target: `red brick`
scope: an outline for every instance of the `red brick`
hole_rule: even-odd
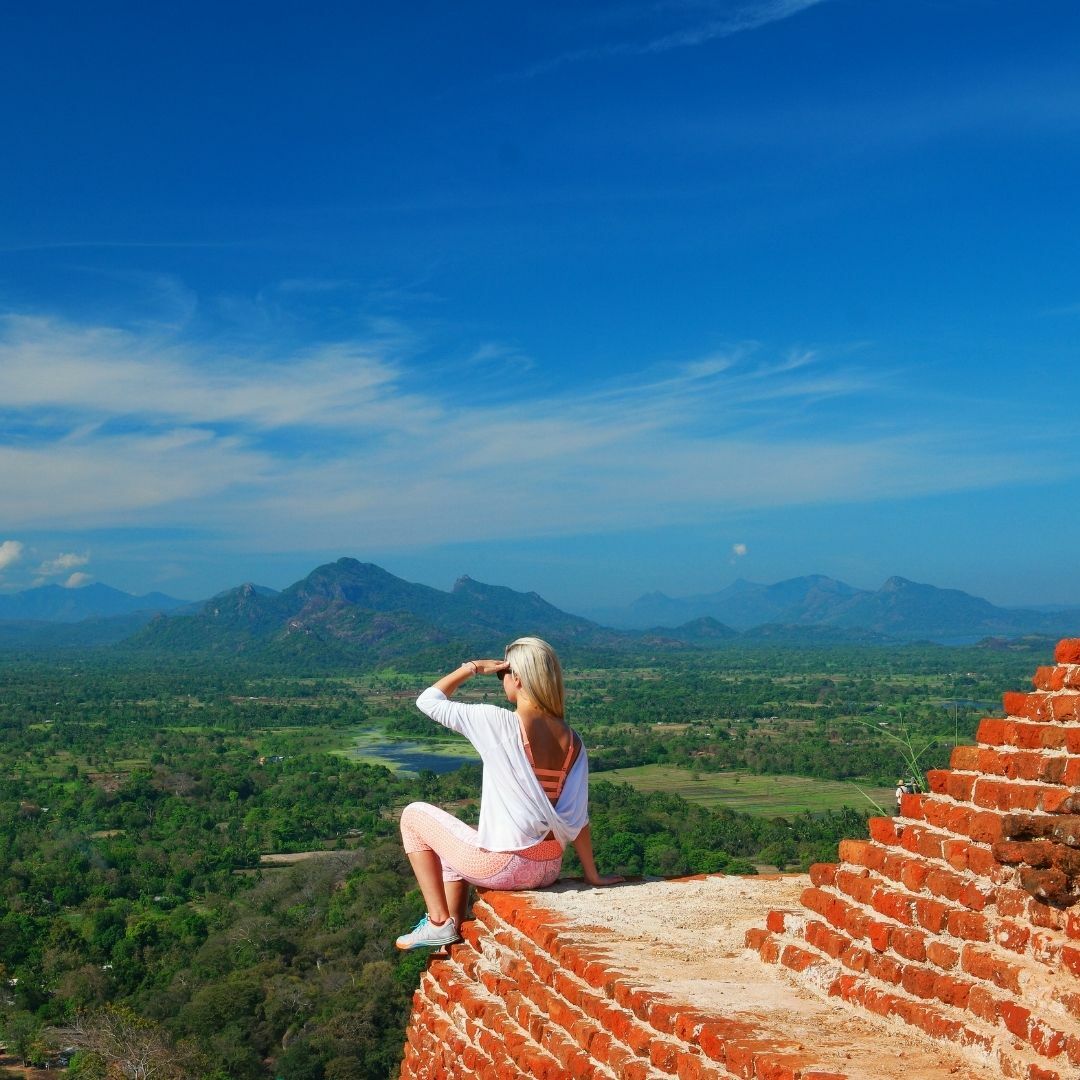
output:
[[[996,842],[1002,838],[1002,820],[1001,815],[987,812],[980,812],[972,814],[969,836],[978,842],[991,844]]]
[[[1015,810],[1035,811],[1038,807],[1043,793],[1043,788],[1032,785],[1018,783],[1006,784],[999,801],[999,808],[1006,811]]]
[[[867,936],[873,949],[879,952],[885,952],[888,948],[889,937],[891,928],[886,924],[874,921],[869,921],[867,925]]]
[[[934,996],[934,984],[938,976],[931,970],[921,967],[909,966],[903,971],[902,985],[907,992],[921,998],[929,998]]]
[[[783,933],[785,928],[785,917],[792,913],[781,910],[770,910],[766,917],[766,927],[770,932],[777,933]]]
[[[927,859],[940,860],[942,856],[942,849],[943,839],[942,835],[926,829],[918,836],[915,849],[918,855]]]
[[[844,894],[851,897],[861,904],[869,904],[876,884],[868,875],[868,871],[864,870],[858,871],[840,870],[836,876],[836,888]]]
[[[949,912],[948,908],[938,901],[920,897],[916,902],[915,907],[916,918],[919,925],[933,933],[939,933],[945,928]]]
[[[983,877],[992,877],[996,884],[1000,883],[996,874],[1000,872],[1000,867],[988,848],[968,845],[967,850],[967,868],[973,873]]]
[[[975,777],[966,774],[950,773],[945,785],[945,792],[952,798],[961,802],[971,801],[973,788],[975,784]]]
[[[1063,760],[1060,756],[1048,757],[1031,749],[1026,749],[1014,754],[1017,778],[1028,781],[1037,781],[1056,782],[1056,780],[1047,780],[1047,776],[1051,776],[1057,771],[1058,779]],[[1033,737],[1037,740],[1040,737],[1040,729],[1032,727]],[[1037,741],[1033,745],[1039,746]]]
[[[833,883],[837,869],[837,864],[833,863],[817,863],[810,866],[809,874],[812,884],[816,886],[827,886]]]
[[[999,1019],[998,1008],[998,999],[987,989],[981,986],[973,986],[970,991],[967,1008],[972,1013],[979,1018],[992,1025],[996,1025]]]
[[[821,915],[825,916],[834,897],[830,894],[817,887],[809,887],[801,892],[800,903],[805,907]]]
[[[907,925],[912,925],[915,920],[915,899],[909,895],[884,888],[879,888],[874,891],[872,899],[872,907],[879,913]]]
[[[668,1042],[664,1040],[654,1039],[650,1045],[649,1060],[660,1071],[670,1074],[676,1074],[678,1060],[681,1050],[680,1044]]]
[[[726,1052],[725,1067],[728,1071],[741,1078],[752,1080],[754,1073],[754,1062],[757,1055],[772,1048],[772,1044],[759,1039],[731,1040],[727,1045]]]
[[[984,808],[996,809],[1001,807],[1007,802],[1009,787],[1002,781],[985,778],[981,778],[975,783],[972,795],[972,800],[975,804]]]
[[[898,843],[896,827],[892,818],[878,817],[871,817],[868,821],[868,827],[871,837],[881,843],[892,845]]]
[[[1061,639],[1057,644],[1055,650],[1054,659],[1057,664],[1080,664],[1080,638],[1074,638],[1070,639]]]
[[[942,857],[953,869],[962,872],[968,868],[968,852],[971,846],[966,840],[958,839],[946,839],[942,844]]]
[[[948,932],[954,937],[961,939],[986,942],[990,940],[988,924],[986,918],[980,914],[962,911],[951,911],[947,918]]]
[[[1065,669],[1061,667],[1043,666],[1037,668],[1033,680],[1034,686],[1038,689],[1051,692],[1055,692],[1063,689],[1066,675]]]
[[[823,923],[813,921],[808,923],[804,931],[804,938],[811,945],[833,958],[837,958],[849,945],[848,939],[825,926]]]
[[[995,746],[1007,744],[1007,733],[1010,727],[1009,722],[1001,719],[989,718],[984,718],[979,723],[976,734],[976,739],[979,744]]]
[[[957,949],[940,941],[932,941],[926,947],[926,953],[929,960],[938,967],[945,971],[952,970],[958,962],[960,954]]]
[[[975,771],[980,769],[980,749],[976,746],[955,746],[950,755],[950,767],[955,770],[968,771]]]
[[[904,793],[901,798],[899,808],[900,815],[906,818],[920,820],[923,818],[922,804],[925,796],[917,793]]]
[[[841,862],[862,866],[866,865],[866,859],[871,851],[881,851],[869,840],[845,839],[840,841],[838,849],[838,856]],[[815,868],[811,867],[811,877]]]
[[[965,835],[970,835],[972,821],[974,813],[969,807],[954,805],[948,809],[946,820],[946,827],[952,832]]]
[[[1044,790],[1040,796],[1039,808],[1048,813],[1056,813],[1060,812],[1065,801],[1071,797],[1073,793],[1070,789],[1063,787]],[[1065,759],[1059,759],[1062,764],[1064,772]]]
[[[1009,1001],[998,1002],[997,1010],[1000,1017],[1008,1030],[1018,1038],[1026,1040],[1029,1034],[1031,1014],[1029,1010]]]
[[[770,937],[763,942],[758,949],[759,956],[765,963],[774,964],[779,961],[780,953],[780,947],[778,943],[775,939]]]
[[[906,852],[898,850],[890,850],[883,858],[879,873],[895,881],[900,879],[900,875],[904,866],[915,861]]]
[[[926,878],[932,867],[917,860],[910,859],[905,861],[900,871],[899,878],[903,885],[912,892],[917,892],[922,889]]]
[[[961,968],[972,976],[991,983],[1016,995],[1021,994],[1020,975],[1022,970],[1019,966],[978,948],[968,945],[963,950],[961,960]]]
[[[1063,1080],[1061,1074],[1056,1071],[1044,1068],[1036,1064],[1032,1063],[1029,1067],[1028,1071],[1026,1075],[1026,1080]]]
[[[890,943],[892,950],[905,959],[921,962],[927,958],[926,945],[927,937],[922,931],[915,929],[894,928],[890,936]]]
[[[925,880],[925,888],[935,896],[944,898],[955,902],[959,901],[965,886],[965,880],[950,871],[938,868],[930,870]]]
[[[1065,1049],[1067,1042],[1066,1034],[1048,1026],[1042,1021],[1033,1021],[1030,1026],[1028,1034],[1029,1041],[1036,1052],[1045,1057],[1052,1058],[1061,1054]]]
[[[1003,711],[1010,716],[1029,718],[1033,717],[1029,704],[1029,698],[1037,696],[1020,692],[1008,691],[1002,695],[1002,705]]]
[[[997,749],[981,746],[978,750],[978,766],[976,771],[989,776],[996,775],[1004,775],[1008,755]]]
[[[682,1005],[665,1000],[654,1000],[650,1005],[647,1016],[648,1023],[656,1030],[666,1035],[673,1035]]]
[[[1028,918],[1030,903],[1030,897],[1020,889],[1008,888],[999,888],[996,894],[996,905],[999,915],[1006,917],[1015,917]]]
[[[970,983],[945,975],[938,975],[935,979],[933,989],[934,996],[945,1004],[963,1009],[967,1007],[968,1000],[971,989]]]
[[[884,982],[895,984],[900,984],[903,977],[904,969],[902,965],[895,960],[885,955],[872,955],[867,963],[866,970],[868,974]]]
[[[1041,728],[1040,735],[1040,744],[1044,749],[1053,750],[1063,749],[1067,744],[1068,728],[1046,725]]]
[[[1080,977],[1080,949],[1069,945],[1064,945],[1061,950],[1061,960],[1066,969],[1075,976]]]
[[[852,945],[845,949],[841,954],[839,958],[843,965],[853,971],[860,972],[865,971],[869,963],[873,958],[873,954],[857,946]]]
[[[1002,920],[997,923],[994,936],[998,944],[1014,952],[1022,952],[1027,944],[1031,934],[1030,929],[1025,926]]]
[[[947,824],[949,812],[955,808],[952,803],[936,796],[925,796],[922,806],[924,819],[935,828],[944,828]]]
[[[948,781],[952,773],[947,770],[929,770],[926,774],[927,783],[931,791],[936,794],[945,794]]]

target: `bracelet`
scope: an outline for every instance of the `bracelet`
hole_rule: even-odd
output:
[[[472,674],[474,675],[478,674],[478,666],[474,660],[470,660],[466,662],[461,666],[470,665],[472,669]]]

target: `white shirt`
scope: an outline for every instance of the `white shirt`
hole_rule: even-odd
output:
[[[539,843],[550,831],[563,847],[572,842],[588,823],[588,764],[584,744],[570,770],[562,792],[554,807],[538,781],[526,756],[521,726],[517,715],[504,708],[486,704],[466,704],[450,700],[438,688],[430,687],[417,698],[417,707],[439,724],[468,738],[480,755],[484,765],[478,842],[489,851],[519,851]]]

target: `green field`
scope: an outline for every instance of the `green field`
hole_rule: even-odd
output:
[[[861,792],[860,788],[888,813],[895,806],[893,789],[827,780],[820,780],[788,775],[759,775],[736,770],[719,773],[695,773],[677,766],[656,764],[592,773],[591,782],[604,780],[629,783],[643,792],[660,791],[679,795],[692,802],[712,808],[724,807],[739,811],[771,817],[792,815],[801,811],[820,812],[850,806],[860,810],[870,810],[874,807]]]

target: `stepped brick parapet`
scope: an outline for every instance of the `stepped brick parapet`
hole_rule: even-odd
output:
[[[745,936],[772,903],[795,905],[810,881],[805,877],[714,877],[634,883],[604,891],[568,884],[536,893],[486,893],[473,909],[477,919],[465,926],[465,940],[432,961],[416,994],[401,1075],[404,1080],[487,1078],[694,1080],[998,1080],[997,1067],[982,1053],[943,1047],[878,1015],[858,1016],[844,1001],[802,988],[788,969],[765,966],[745,945]]]
[[[1005,694],[1004,717],[982,720],[975,745],[955,748],[949,768],[928,773],[928,793],[904,796],[897,817],[870,819],[868,837],[841,842],[837,862],[812,866],[809,876],[723,877],[632,883],[602,891],[571,884],[531,893],[484,893],[460,942],[432,961],[415,996],[401,1073],[403,1080],[486,1077],[770,1080],[1080,1080],[1080,903],[1080,765],[1080,639],[1060,642],[1055,665],[1037,670],[1033,692]]]
[[[985,718],[977,728],[977,745],[954,748],[949,769],[928,773],[929,793],[903,796],[897,817],[870,819],[868,839],[843,841],[836,863],[811,867],[811,883],[793,907],[775,906],[764,928],[752,930],[747,939],[765,961],[789,968],[803,984],[869,1012],[889,1015],[946,1042],[982,1052],[996,1062],[1001,1076],[1029,1080],[1074,1080],[1080,1076],[1080,908],[1074,908],[1080,871],[1080,820],[1076,795],[1080,777],[1080,639],[1059,642],[1055,665],[1036,670],[1033,692],[1004,694],[1004,718]]]

